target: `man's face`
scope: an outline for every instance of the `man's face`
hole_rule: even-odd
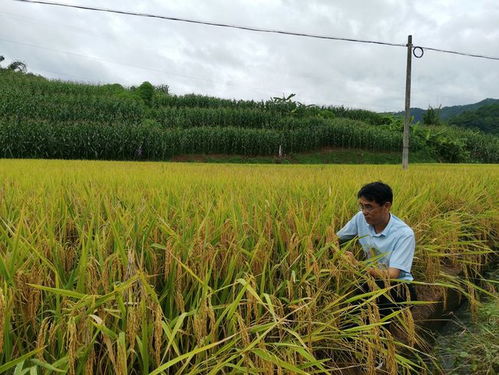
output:
[[[391,202],[386,202],[382,205],[380,205],[374,201],[370,201],[364,198],[365,197],[360,197],[358,201],[359,205],[359,208],[362,212],[365,218],[367,223],[371,225],[375,225],[383,223],[386,219],[389,213],[391,206]]]

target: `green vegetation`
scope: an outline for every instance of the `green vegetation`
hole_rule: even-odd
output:
[[[434,108],[430,106],[429,106],[423,117],[423,124],[428,125],[440,125],[441,120],[440,119],[440,112],[441,108]]]
[[[285,155],[281,157],[275,156],[252,156],[217,154],[193,154],[179,155],[173,158],[172,161],[193,162],[225,163],[264,164],[401,164],[401,152],[376,152],[359,149],[343,149],[337,148],[333,149],[327,148],[319,151],[298,153]],[[421,151],[411,153],[411,163],[427,163],[436,162],[436,158]]]
[[[290,155],[291,162],[294,162],[308,164],[323,164],[327,163],[340,164],[401,164],[401,152],[373,152],[362,150],[349,150],[335,149],[333,150],[327,150],[320,152],[310,152]],[[433,156],[426,154],[424,151],[412,152],[410,159],[412,163],[426,163],[435,162],[435,158]]]
[[[443,332],[437,339],[435,353],[445,373],[449,375],[486,375],[499,373],[499,296],[496,290],[493,297],[489,298],[487,302],[480,305],[477,309],[476,319],[472,319],[468,308],[460,310],[448,324],[447,330],[452,330],[452,333]],[[497,269],[494,274],[488,277],[497,282],[499,274]]]
[[[460,127],[475,128],[484,132],[491,133],[499,136],[499,103],[494,103],[479,108],[475,110],[464,112],[457,116],[450,119],[449,122],[452,125],[458,126]]]
[[[466,111],[473,111],[483,106],[491,104],[499,104],[499,99],[488,98],[479,102],[471,104],[463,105],[448,106],[440,108],[440,117],[443,121],[447,122],[452,118],[461,114]],[[413,118],[414,122],[423,122],[423,118],[427,110],[420,108],[411,108],[411,115]],[[394,114],[399,117],[403,117],[405,112],[399,112]]]
[[[118,160],[169,160],[175,156],[187,154],[219,154],[275,157],[281,152],[287,156],[329,148],[356,149],[366,152],[400,152],[402,141],[402,125],[400,119],[363,110],[305,105],[292,100],[293,95],[258,102],[220,99],[195,95],[169,96],[167,86],[154,87],[149,82],[127,89],[117,84],[97,86],[46,80],[41,77],[0,68],[0,157],[17,158],[109,159]],[[413,127],[411,141],[411,152],[429,155],[430,159],[448,162],[499,162],[499,137],[481,137],[478,132],[460,131],[446,127],[430,128],[423,131]]]
[[[448,120],[453,117],[457,116],[462,113],[468,111],[473,111],[480,108],[480,107],[485,106],[491,104],[499,104],[499,99],[488,98],[479,102],[471,104],[464,105],[460,105],[444,107],[441,110],[441,116],[443,120]]]
[[[154,89],[153,85],[149,82],[145,81],[147,82],[144,82],[137,88],[136,92],[138,95],[144,102],[148,107],[151,107],[153,103]]]
[[[21,72],[23,73],[27,71],[27,67],[26,64],[21,61],[14,61],[7,65],[7,67],[3,68],[0,65],[0,69],[5,69],[10,70],[16,72]],[[4,61],[5,59],[5,57],[0,55],[0,63]]]
[[[439,126],[426,126],[417,124],[413,126],[412,138],[426,145],[431,150],[431,154],[441,162],[472,162],[478,160],[489,163],[497,163],[499,160],[499,137],[497,137],[474,130],[441,125]]]

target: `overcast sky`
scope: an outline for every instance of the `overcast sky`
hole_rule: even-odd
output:
[[[406,48],[353,43],[260,33],[170,21],[0,0],[0,55],[7,57],[2,66],[12,60],[20,60],[26,63],[29,71],[49,78],[102,84],[115,82],[128,86],[148,81],[154,84],[167,84],[174,94],[194,93],[227,98],[265,100],[271,97],[296,93],[295,99],[306,104],[337,105],[381,111],[398,111],[404,108]],[[180,0],[162,1],[58,0],[66,4],[81,5],[269,29],[406,44],[408,34],[413,34],[413,44],[499,57],[499,0],[424,0],[321,0]],[[412,107],[444,106],[473,103],[488,97],[499,98],[499,61],[487,60],[425,51],[424,58],[413,60]]]

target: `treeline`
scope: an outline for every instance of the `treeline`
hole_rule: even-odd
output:
[[[146,82],[139,86],[128,89],[116,84],[98,86],[46,80],[42,77],[2,70],[0,74],[0,157],[9,157],[144,160],[166,160],[178,154],[209,153],[252,155],[277,155],[280,150],[286,154],[314,150],[325,146],[362,149],[373,151],[400,151],[402,142],[401,121],[396,117],[363,110],[353,110],[342,107],[326,107],[305,105],[292,100],[292,96],[261,101],[228,100],[197,95],[171,96],[167,87],[154,87]],[[462,131],[446,127],[434,128],[413,126],[410,149],[424,151],[442,161],[499,162],[499,146],[497,137],[484,137],[480,132]]]

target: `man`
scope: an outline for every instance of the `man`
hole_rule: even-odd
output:
[[[411,271],[415,247],[415,238],[413,230],[405,223],[390,212],[393,201],[393,193],[391,187],[381,182],[374,182],[363,186],[357,194],[360,211],[337,233],[340,243],[358,237],[358,240],[364,251],[366,258],[374,258],[378,265],[368,268],[368,273],[377,280],[378,285],[383,286],[383,280],[396,281],[402,280],[409,281],[414,280]],[[410,294],[408,297],[405,286],[399,285],[390,290],[391,299],[383,296],[377,300],[381,317],[386,316],[395,309],[402,308],[396,303],[405,302],[409,296],[413,301],[416,297],[414,286],[408,282],[407,286]],[[353,262],[357,262],[354,258],[352,253],[346,252]],[[364,284],[361,288],[365,290],[368,286]]]

